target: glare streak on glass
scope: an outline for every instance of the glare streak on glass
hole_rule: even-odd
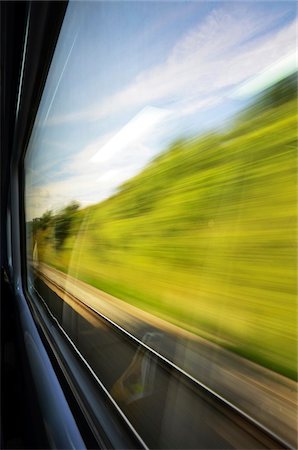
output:
[[[297,230],[297,12],[293,2],[104,2],[70,2],[57,46],[25,159],[26,191],[27,256],[29,279],[75,345],[139,435],[150,448],[270,448],[270,442],[218,406],[211,393],[217,394],[289,446],[296,447],[297,441]],[[184,380],[184,372],[207,388],[205,393]],[[131,342],[114,331],[113,323],[137,339]],[[166,359],[173,363],[172,370],[165,363]]]
[[[55,99],[56,94],[59,88],[61,79],[62,79],[63,75],[68,63],[70,57],[74,46],[76,41],[77,35],[75,37],[72,45],[67,56],[64,66],[62,70],[58,81],[49,106],[46,114],[44,119],[44,123],[45,125],[47,120],[53,103]]]

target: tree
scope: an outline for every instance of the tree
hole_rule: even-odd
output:
[[[55,228],[54,226],[56,244],[56,248],[59,249],[61,248],[65,240],[68,236],[70,232],[72,222],[74,217],[74,213],[79,209],[80,205],[77,201],[73,201],[63,209],[55,217]]]
[[[43,229],[44,230],[50,226],[52,222],[53,218],[53,214],[51,210],[49,210],[45,212],[39,220],[39,227]]]

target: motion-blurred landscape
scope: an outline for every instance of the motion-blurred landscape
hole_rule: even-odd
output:
[[[146,166],[140,173],[124,183],[113,196],[97,204],[82,209],[75,201],[59,212],[49,211],[29,223],[29,230],[33,233],[32,244],[28,249],[30,256],[37,247],[39,260],[176,325],[218,344],[253,361],[293,379],[297,378],[296,226],[297,222],[297,73],[268,88],[256,97],[252,104],[231,120],[227,128],[191,137],[181,137]]]

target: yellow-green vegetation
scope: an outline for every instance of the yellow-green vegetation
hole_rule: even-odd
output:
[[[296,242],[297,174],[297,107],[296,78],[291,77],[266,92],[226,131],[178,141],[153,161],[139,174],[124,184],[114,196],[96,205],[72,212],[71,228],[63,242],[56,248],[54,224],[36,232],[40,259],[128,302],[219,344],[294,379],[297,373]]]

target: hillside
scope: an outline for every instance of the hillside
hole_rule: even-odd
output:
[[[297,373],[296,302],[297,118],[297,90],[289,88],[285,96],[284,90],[292,80],[288,79],[262,93],[248,109],[239,116],[231,129],[221,134],[216,132],[190,139],[177,141],[147,166],[141,173],[122,185],[117,193],[106,201],[84,209],[71,211],[71,224],[60,244],[55,241],[55,217],[35,230],[40,259],[126,301],[233,350],[238,353],[295,379]]]

